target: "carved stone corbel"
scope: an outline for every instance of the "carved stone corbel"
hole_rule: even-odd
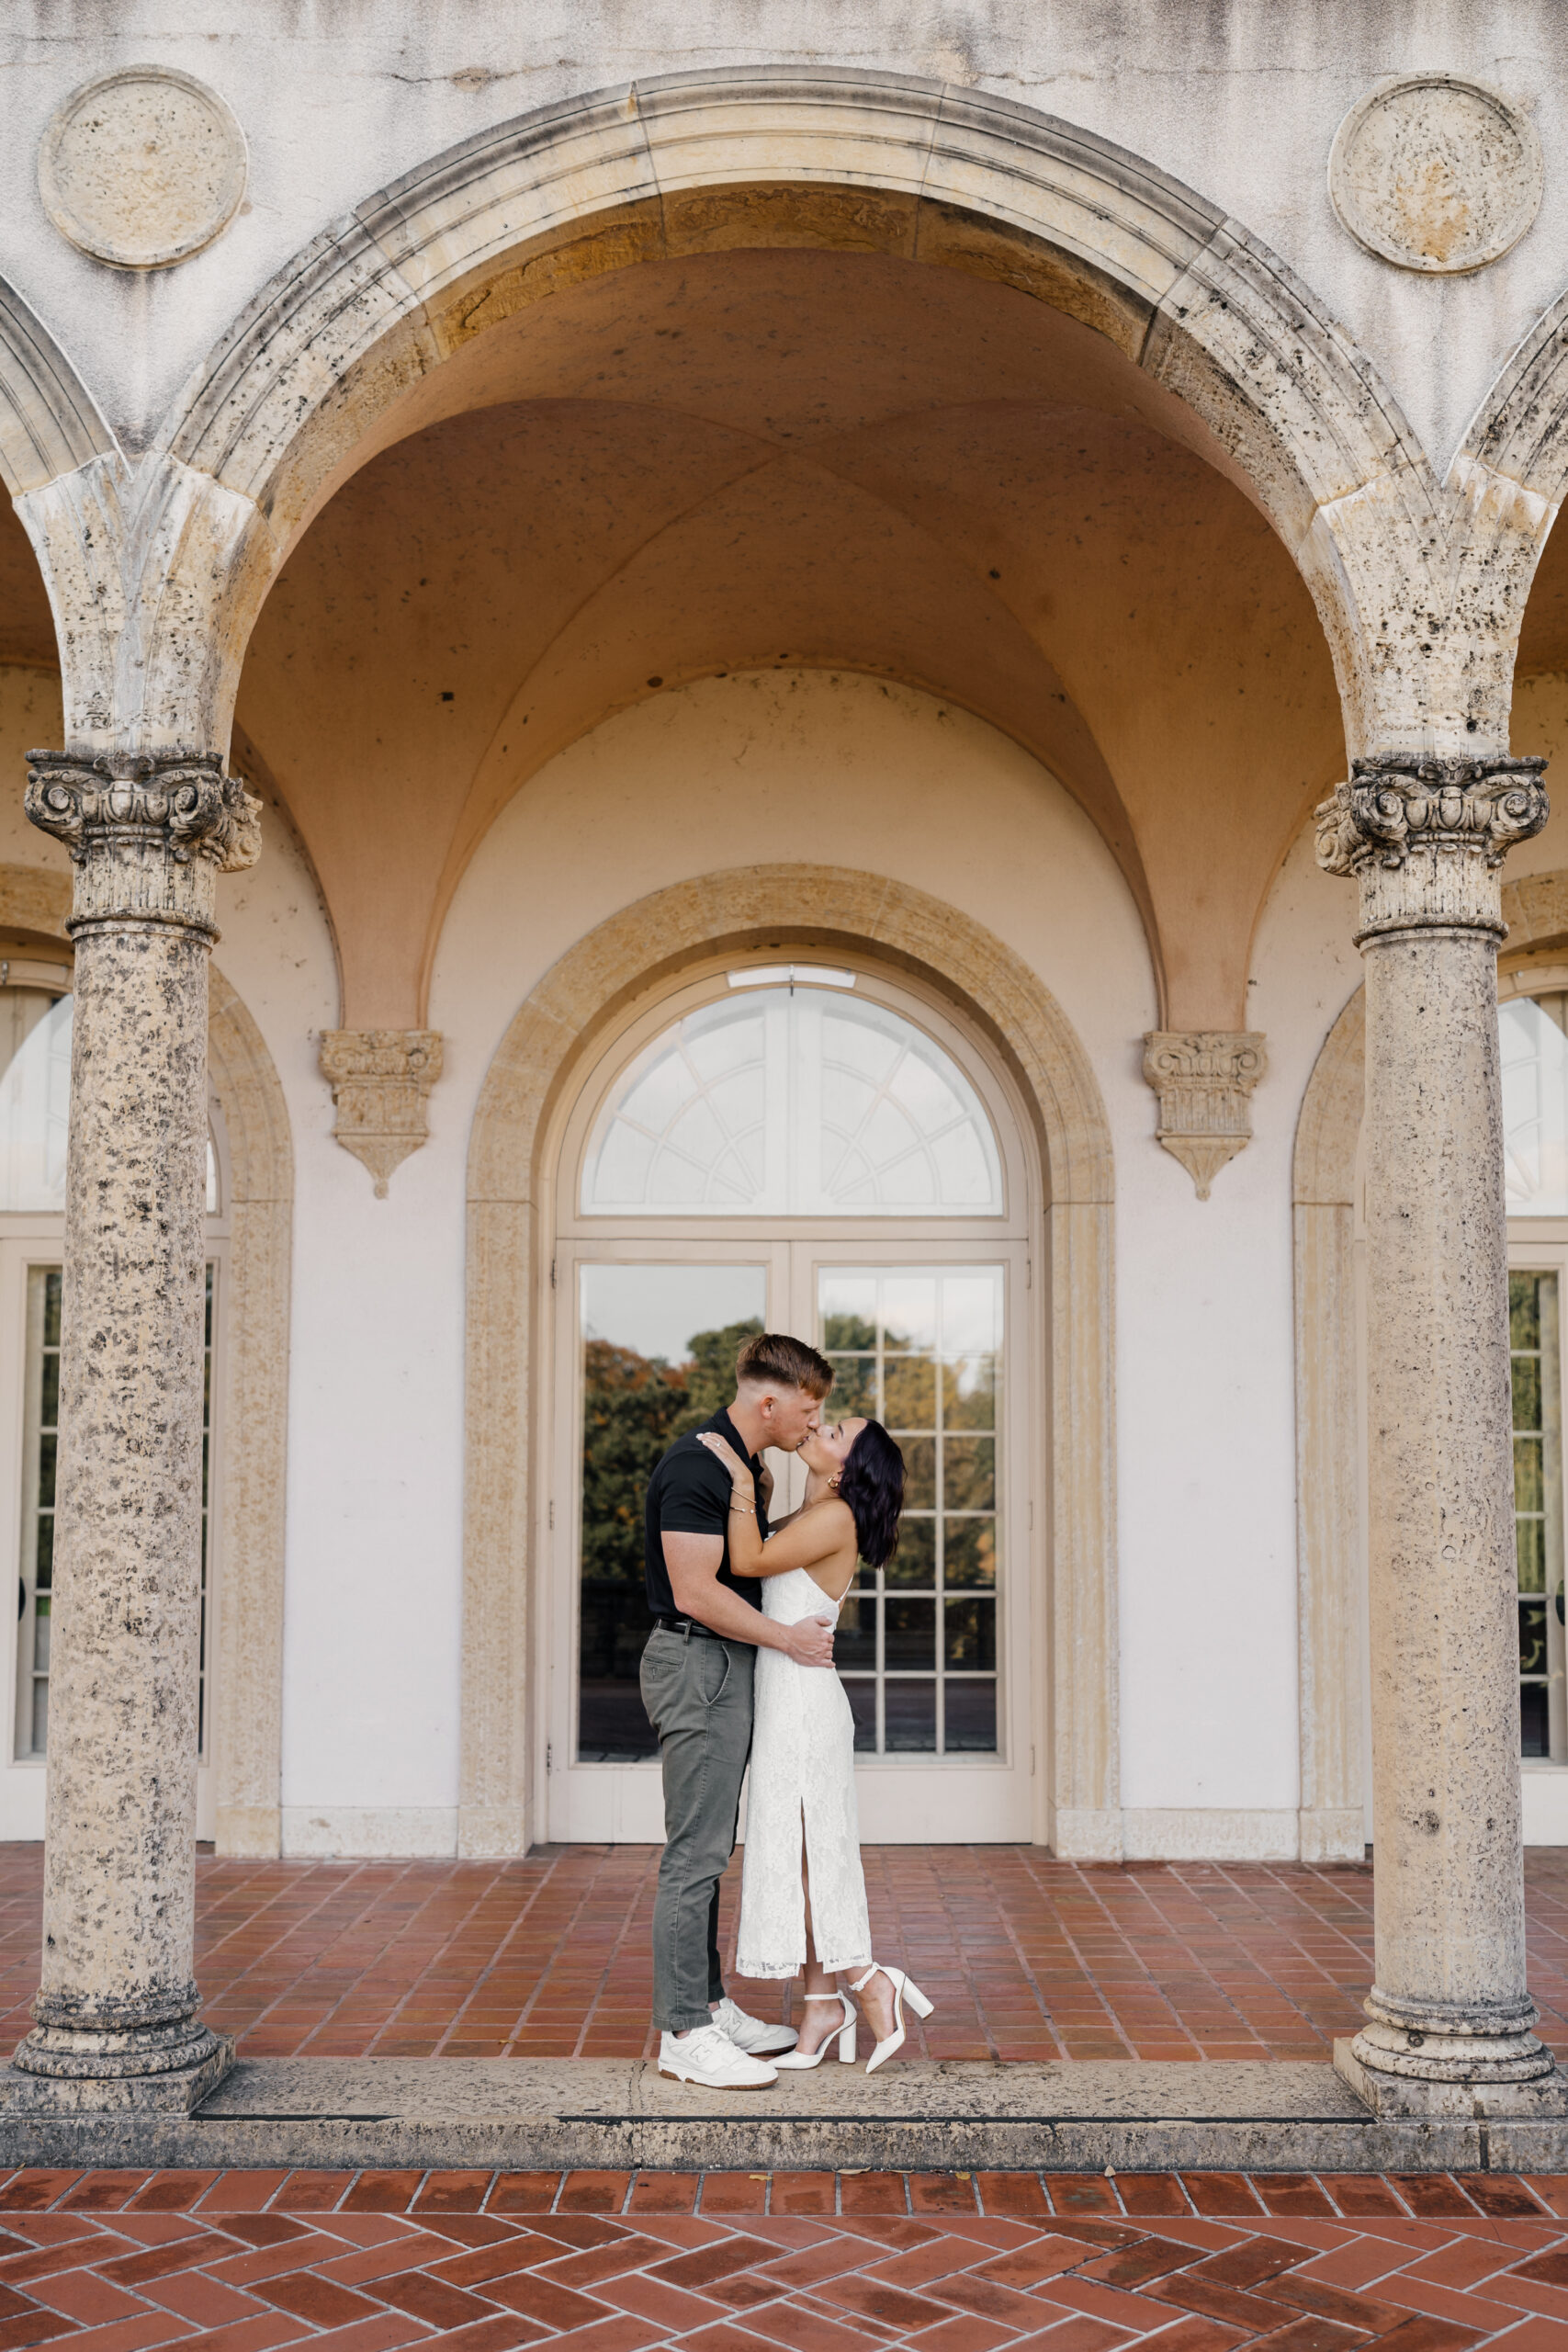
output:
[[[427,1097],[444,1065],[442,1033],[427,1030],[338,1031],[322,1033],[320,1067],[332,1086],[337,1115],[333,1132],[336,1140],[371,1171],[377,1198],[387,1198],[389,1175],[428,1137]]]
[[[1156,1138],[1190,1173],[1200,1200],[1208,1200],[1214,1177],[1251,1139],[1250,1094],[1266,1071],[1265,1036],[1258,1033],[1150,1033],[1145,1035],[1144,1074],[1160,1102]]]

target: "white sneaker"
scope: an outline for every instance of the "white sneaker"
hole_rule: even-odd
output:
[[[750,2056],[716,2026],[698,2029],[681,2038],[669,2031],[662,2032],[658,2064],[660,2074],[716,2088],[764,2087],[777,2082],[776,2069],[764,2062]]]
[[[799,2037],[795,2030],[778,2026],[770,2026],[746,2013],[727,1996],[712,2012],[714,2024],[739,2049],[753,2056],[761,2057],[775,2055],[794,2049]]]

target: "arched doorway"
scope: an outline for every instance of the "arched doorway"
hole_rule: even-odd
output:
[[[1014,1266],[1032,1213],[1037,1248],[1021,1275],[1032,1351],[1034,1482],[1029,1659],[1034,1767],[1027,1835],[1080,1859],[1113,1859],[1120,1851],[1117,1719],[1111,1148],[1103,1104],[1081,1046],[1055,1000],[1010,948],[954,906],[871,874],[825,865],[763,865],[706,873],[627,905],[560,956],[517,1011],[480,1091],[469,1143],[462,1765],[459,1845],[465,1854],[514,1853],[546,1835],[556,1739],[542,1692],[553,1655],[573,1672],[572,1632],[553,1650],[547,1589],[560,1521],[554,1408],[579,1376],[573,1360],[560,1367],[559,1225],[597,1221],[558,1214],[558,1185],[576,1133],[574,1175],[617,1075],[670,1026],[689,987],[705,1005],[727,994],[729,970],[789,961],[839,967],[944,1049],[994,1122],[1005,1182],[1010,1151],[1022,1151],[1023,1189],[959,1257]],[[900,1259],[915,1219],[889,1244],[887,1224],[873,1217],[847,1243],[837,1270]],[[931,1220],[931,1264],[953,1261],[955,1220]],[[567,1444],[562,1501],[580,1495],[581,1458]],[[1018,1274],[1010,1273],[1014,1334],[1021,1334]]]
[[[1034,1574],[1031,1299],[1041,1190],[1006,1078],[935,997],[863,956],[837,965],[807,954],[784,963],[761,948],[664,994],[616,1034],[585,1073],[563,1135],[556,1196],[550,1544],[542,1648],[549,1723],[548,1836],[560,1839],[657,1839],[663,1832],[655,1746],[636,1677],[648,1623],[641,1586],[643,1485],[663,1444],[727,1398],[735,1350],[749,1329],[788,1328],[826,1351],[838,1374],[828,1411],[875,1413],[898,1436],[909,1475],[903,1542],[885,1571],[863,1570],[841,1617],[836,1658],[855,1715],[863,1830],[874,1839],[1031,1837],[1036,1736],[1029,1662]],[[793,1508],[804,1486],[796,1463],[774,1462],[780,1493]]]

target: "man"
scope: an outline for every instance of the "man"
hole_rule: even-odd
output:
[[[641,1695],[660,1745],[666,1833],[654,1914],[654,2018],[660,2033],[660,2072],[709,2087],[761,2087],[777,2080],[766,2058],[793,2047],[796,2034],[748,2017],[724,1992],[717,1941],[720,1881],[734,1849],[741,1785],[751,1741],[754,1651],[761,1645],[784,1649],[803,1666],[831,1666],[832,1629],[818,1620],[785,1627],[765,1618],[756,1580],[739,1581],[730,1571],[728,1533],[731,1509],[753,1509],[765,1538],[771,1480],[759,1457],[765,1447],[794,1452],[817,1427],[834,1372],[818,1351],[788,1336],[761,1333],[746,1340],[737,1359],[737,1396],[705,1423],[750,1464],[753,1503],[735,1503],[728,1475],[692,1431],[675,1442],[656,1465],[647,1496],[645,1567],[648,1600],[655,1623],[640,1665]]]

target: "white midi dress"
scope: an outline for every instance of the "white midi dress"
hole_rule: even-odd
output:
[[[817,1957],[829,1972],[866,1968],[872,1958],[853,1772],[853,1722],[849,1702],[836,1670],[802,1668],[782,1651],[760,1647],[755,1660],[754,1707],[737,1970],[743,1977],[788,1979],[801,1971],[807,1955],[801,1867],[803,1838],[808,1864]],[[835,1605],[806,1570],[798,1567],[762,1580],[764,1613],[784,1624],[836,1616]]]

